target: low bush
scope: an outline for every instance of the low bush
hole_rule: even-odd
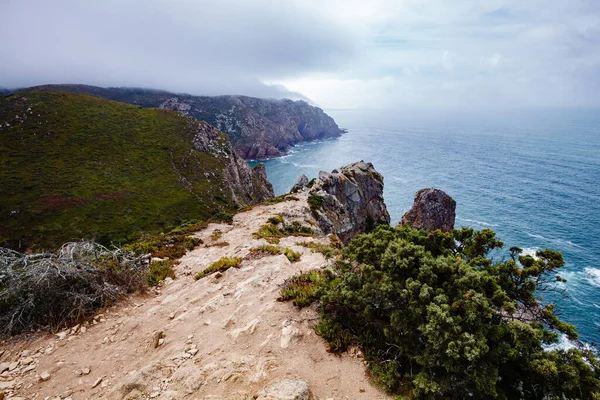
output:
[[[478,232],[467,228],[450,232],[425,232],[405,226],[397,228],[382,225],[373,233],[362,235],[348,244],[342,251],[343,260],[336,261],[331,274],[315,275],[302,274],[288,281],[281,291],[281,298],[302,306],[320,300],[320,321],[315,330],[328,341],[331,351],[344,351],[351,342],[362,347],[371,375],[387,390],[407,398],[438,399],[600,399],[600,364],[593,349],[549,350],[548,345],[556,343],[560,333],[572,339],[577,337],[575,328],[559,319],[552,304],[542,304],[539,295],[545,292],[560,289],[564,280],[556,274],[564,264],[561,254],[548,249],[537,252],[536,257],[521,254],[521,248],[513,247],[500,260],[487,256],[492,251],[498,251],[503,245],[488,228]]]
[[[297,244],[304,247],[310,248],[314,252],[318,252],[322,254],[327,259],[340,255],[340,251],[337,249],[320,243],[314,242],[305,241],[299,242]]]
[[[279,243],[279,239],[286,235],[275,226],[271,224],[265,224],[260,227],[258,231],[253,233],[253,237],[259,239],[264,239],[270,243],[275,244]]]
[[[312,270],[307,272],[297,275],[285,281],[280,291],[279,301],[291,301],[296,306],[302,308],[307,306],[318,299],[325,293],[325,289],[332,278],[330,274],[327,270]]]
[[[175,273],[173,269],[174,263],[172,260],[161,260],[159,261],[155,261],[151,263],[149,268],[147,282],[149,286],[156,286],[161,281],[169,277],[175,279]]]
[[[222,232],[220,229],[215,229],[212,233],[210,237],[212,241],[216,241],[220,239],[221,238],[223,233]]]
[[[135,257],[132,253],[116,248],[109,249],[93,242],[77,242],[64,244],[57,253],[23,254],[8,249],[0,248],[0,335],[10,335],[47,327],[56,330],[86,318],[98,309],[112,304],[125,294],[146,289],[149,278],[149,256]]]
[[[324,197],[316,194],[310,194],[307,200],[310,208],[314,215],[318,210],[322,208],[324,201]]]
[[[301,254],[289,248],[285,248],[277,246],[271,245],[264,245],[250,249],[249,258],[259,258],[262,256],[275,255],[282,254],[286,256],[290,262],[295,262],[300,260]]]
[[[239,268],[242,261],[241,257],[228,258],[230,257],[223,257],[217,261],[213,263],[206,269],[198,273],[195,277],[196,280],[200,279],[214,272],[224,271],[230,268]]]

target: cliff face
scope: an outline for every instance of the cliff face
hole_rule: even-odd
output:
[[[104,88],[82,85],[48,85],[31,88],[37,91],[63,91],[87,94],[146,107],[155,107],[175,110],[207,122],[228,134],[235,148],[246,159],[265,159],[284,155],[293,145],[306,141],[339,137],[344,131],[338,127],[334,120],[320,109],[302,101],[263,99],[244,96],[215,96],[217,97],[183,95],[153,90],[122,88]]]
[[[361,161],[343,167],[339,170],[335,170],[330,173],[322,171],[310,191],[311,195],[309,201],[319,227],[326,233],[335,233],[345,245],[360,234],[373,230],[377,225],[390,223],[390,217],[383,199],[383,176],[376,171],[371,163]]]
[[[106,243],[124,241],[141,232],[162,230],[188,219],[206,219],[217,213],[256,203],[274,196],[263,166],[252,169],[235,151],[225,134],[206,123],[170,110],[148,109],[77,94],[21,92],[0,100],[0,185],[5,192],[0,198],[0,243],[15,248],[50,248],[71,240],[90,238]]]

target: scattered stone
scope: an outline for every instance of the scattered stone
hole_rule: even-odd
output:
[[[40,374],[40,380],[43,381],[48,381],[51,377],[50,373],[46,371],[45,371]]]
[[[359,392],[363,393],[367,391],[366,390],[365,388],[361,388],[360,387]]]
[[[89,368],[84,368],[81,370],[81,374],[84,375],[88,375],[91,371],[91,369]]]
[[[19,361],[21,365],[28,365],[34,362],[34,359],[31,357],[27,357],[20,359],[20,361]]]
[[[103,376],[98,378],[97,378],[92,385],[91,388],[94,388],[101,384],[104,378]]]
[[[69,332],[68,330],[63,330],[65,331],[60,332],[55,335],[59,340],[62,340],[67,336]]]
[[[313,398],[308,385],[308,381],[300,380],[284,379],[282,380],[276,381],[270,384],[261,390],[258,395],[257,400],[310,400]]]
[[[439,229],[446,232],[452,231],[454,227],[456,203],[451,197],[441,190],[432,188],[419,190],[416,194],[413,205],[409,211],[403,215],[400,225],[408,225],[414,228],[427,230],[431,231]]]
[[[163,331],[160,331],[156,333],[153,338],[153,347],[156,348],[164,343],[164,341],[165,335]],[[161,341],[162,339],[162,343]]]

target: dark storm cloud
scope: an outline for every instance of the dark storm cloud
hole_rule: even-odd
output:
[[[290,1],[244,0],[175,0],[84,1],[78,0],[0,0],[0,87],[20,87],[48,83],[83,83],[107,86],[139,86],[206,94],[240,93],[265,97],[278,97],[285,89],[280,86],[266,85],[262,81],[282,80],[317,71],[325,71],[340,65],[353,51],[351,34],[323,17],[304,9],[301,2]]]

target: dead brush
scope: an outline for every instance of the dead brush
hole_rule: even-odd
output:
[[[42,328],[48,328],[56,330],[82,320],[98,309],[112,304],[125,294],[144,290],[147,286],[149,255],[137,257],[116,247],[109,249],[96,243],[83,241],[64,244],[57,253],[24,254],[5,248],[0,248],[0,335],[10,335]]]

